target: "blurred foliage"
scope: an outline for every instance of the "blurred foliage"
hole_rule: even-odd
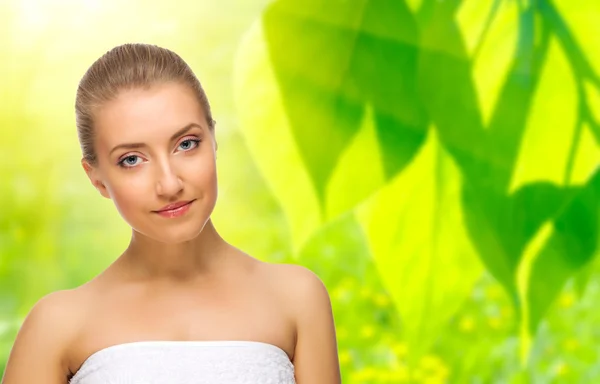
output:
[[[335,313],[344,383],[545,382],[600,382],[600,317],[595,309],[600,301],[599,223],[600,215],[600,47],[600,5],[593,1],[539,0],[310,0],[182,2],[176,7],[158,2],[32,1],[0,2],[0,47],[8,59],[0,61],[0,177],[0,368],[4,363],[24,315],[44,293],[81,284],[105,268],[127,244],[129,231],[109,202],[98,197],[81,171],[72,110],[77,81],[91,62],[109,48],[127,41],[144,41],[166,46],[180,53],[198,74],[211,100],[218,125],[220,196],[212,219],[227,240],[263,260],[303,264],[315,271],[329,288]]]

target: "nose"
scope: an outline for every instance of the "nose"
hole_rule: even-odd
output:
[[[182,180],[177,173],[176,170],[169,161],[161,161],[160,164],[158,171],[157,169],[158,175],[156,181],[156,192],[158,195],[169,199],[176,196],[180,193],[183,188],[183,184]]]

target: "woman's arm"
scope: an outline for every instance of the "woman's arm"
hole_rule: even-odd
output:
[[[72,328],[70,322],[68,308],[66,304],[66,291],[60,291],[48,295],[39,300],[27,316],[18,333],[10,354],[1,384],[29,384],[33,383],[56,384],[64,384],[68,382],[68,366],[64,360],[67,335]]]
[[[293,361],[294,365],[297,384],[340,384],[341,380],[334,321],[330,299],[326,288],[318,277],[308,269],[298,267],[294,281],[294,302],[297,337]]]

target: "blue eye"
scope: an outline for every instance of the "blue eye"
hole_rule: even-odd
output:
[[[178,148],[183,149],[181,150],[187,151],[196,148],[199,144],[200,140],[196,139],[187,139],[185,140],[184,140],[180,143]]]
[[[130,168],[137,165],[139,160],[141,159],[139,156],[135,155],[125,156],[121,161],[119,161],[118,165],[125,168]]]

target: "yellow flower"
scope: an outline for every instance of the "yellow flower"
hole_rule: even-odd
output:
[[[362,369],[357,371],[352,374],[352,382],[356,382],[360,383],[367,382],[372,382],[373,380],[377,375],[377,371],[375,368],[371,367],[366,367]]]
[[[397,343],[392,346],[392,350],[394,353],[398,358],[402,358],[406,356],[407,352],[407,345],[403,343]]]
[[[370,338],[374,335],[375,331],[375,329],[373,326],[369,325],[366,325],[362,327],[361,332],[361,336],[364,338]]]
[[[422,357],[420,361],[420,367],[424,369],[430,371],[428,370],[434,371],[438,369],[441,365],[441,361],[437,356],[429,354]]]
[[[473,330],[475,325],[475,323],[472,317],[470,316],[463,316],[460,321],[459,324],[459,329],[463,332],[467,333]]]
[[[448,369],[443,366],[441,366],[437,371],[430,375],[424,378],[423,383],[434,384],[442,384],[447,382],[448,376]]]
[[[360,296],[363,298],[369,298],[367,297],[371,296],[371,292],[370,288],[366,287],[362,287],[360,291]]]
[[[564,345],[565,349],[569,351],[573,351],[577,348],[579,344],[577,340],[573,338],[568,338],[568,339],[564,341]]]
[[[351,353],[347,350],[342,350],[340,353],[339,358],[340,364],[344,365],[350,363],[352,359],[352,357]]]
[[[441,384],[445,383],[445,379],[438,376],[431,376],[423,379],[422,383],[425,384]]]
[[[420,369],[418,368],[413,371],[412,372],[411,376],[413,380],[413,381],[420,382],[424,380],[425,379],[425,375],[423,371]]]
[[[377,306],[384,307],[388,305],[390,301],[387,295],[385,295],[380,293],[376,295],[375,294],[374,300]]]
[[[333,292],[332,297],[337,301],[345,301],[349,299],[350,291],[346,288],[342,286],[338,286]]]
[[[565,292],[560,295],[559,304],[562,308],[566,308],[571,307],[574,303],[576,299],[575,295],[573,293],[569,292]]]
[[[419,368],[424,374],[423,378],[423,382],[432,384],[437,383],[444,383],[447,378],[449,374],[449,370],[441,358],[433,354],[429,354],[422,357],[419,364]]]
[[[404,365],[400,366],[389,373],[389,377],[390,383],[397,383],[408,382],[408,381],[410,377],[408,368]]]
[[[485,295],[486,293],[487,298],[491,299],[494,301],[499,299],[503,297],[504,293],[503,289],[499,284],[495,284],[490,286],[486,289]]]
[[[502,323],[501,318],[497,317],[492,317],[488,319],[488,323],[491,328],[494,329],[500,329],[502,325]]]
[[[569,371],[568,366],[564,363],[559,363],[555,368],[556,375],[561,376],[565,375]]]

